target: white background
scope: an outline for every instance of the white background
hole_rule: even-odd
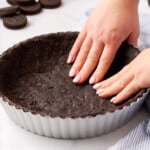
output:
[[[10,120],[0,105],[0,150],[52,150],[77,150],[75,149],[82,150],[104,150],[116,143],[119,139],[124,137],[130,130],[137,126],[140,122],[146,118],[148,118],[148,114],[146,113],[144,109],[140,110],[132,120],[121,128],[111,133],[97,137],[89,139],[79,140],[61,140],[43,137],[36,135],[26,131],[19,127]],[[79,29],[79,27],[83,21],[85,11],[90,8],[94,7],[99,0],[63,0],[63,3],[61,7],[57,9],[44,9],[40,14],[28,17],[28,25],[26,28],[18,30],[10,30],[4,27],[1,18],[0,21],[0,54],[9,47],[18,42],[34,36],[46,33],[62,31],[69,31]],[[0,7],[9,6],[4,0],[0,0]],[[142,5],[143,8],[146,5]]]

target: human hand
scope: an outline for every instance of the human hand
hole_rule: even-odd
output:
[[[107,79],[94,85],[93,88],[96,89],[97,92],[96,93],[101,97],[110,97],[114,96],[111,100],[112,103],[117,104],[123,102],[135,93],[141,89],[150,87],[150,77],[149,79],[150,73],[150,66],[149,68],[150,62],[150,48],[141,52],[132,62],[127,65],[120,71],[118,73]]]
[[[97,6],[86,22],[85,26],[79,35],[70,52],[67,62],[70,63],[74,63],[69,73],[69,77],[75,77],[72,82],[80,84],[84,82],[91,75],[89,83],[92,84],[96,83],[101,80],[102,80],[109,68],[121,43],[126,40],[129,44],[136,45],[139,32],[139,28],[138,13],[137,9],[138,7],[138,0],[125,0],[127,1],[121,0],[102,0]]]

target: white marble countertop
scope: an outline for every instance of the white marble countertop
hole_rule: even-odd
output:
[[[149,118],[145,110],[141,109],[132,120],[121,128],[113,132],[97,137],[88,139],[80,140],[61,140],[43,137],[33,134],[24,130],[12,122],[8,117],[0,104],[0,150],[35,150],[33,149],[40,150],[77,150],[75,149],[82,150],[104,150],[117,142],[121,138],[125,136],[129,131],[140,123],[143,119]],[[63,4],[60,8],[56,9],[44,9],[40,14],[33,16],[28,16],[28,25],[26,28],[19,30],[10,30],[4,27],[0,18],[0,54],[4,51],[9,47],[18,42],[34,36],[46,33],[62,31],[71,31],[77,29],[77,25],[79,26],[81,22],[81,19],[86,9],[94,7],[99,0],[63,0]],[[0,7],[7,6],[6,0],[0,0]]]

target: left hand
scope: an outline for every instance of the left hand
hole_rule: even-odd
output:
[[[97,90],[97,94],[101,97],[113,97],[110,101],[115,104],[121,103],[137,92],[141,89],[150,87],[150,77],[149,79],[150,73],[150,66],[149,68],[150,60],[150,48],[146,50],[145,50],[138,55],[132,62],[124,67],[121,71],[109,78],[105,80],[94,85],[93,88]]]

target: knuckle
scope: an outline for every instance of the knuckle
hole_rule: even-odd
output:
[[[119,83],[119,86],[122,90],[125,86],[125,84],[123,80],[122,79]]]
[[[109,59],[105,58],[101,58],[100,63],[101,63],[103,67],[109,66],[110,64],[110,63]]]
[[[115,43],[119,41],[120,41],[120,37],[121,37],[119,32],[116,30],[118,29],[114,29],[110,31],[106,34],[106,40],[105,38],[106,43],[111,44],[111,43]]]
[[[85,50],[87,46],[83,45],[82,45],[80,49],[80,51],[83,50]]]
[[[119,40],[120,39],[120,35],[119,35],[118,31],[112,31],[110,34],[110,41],[112,44],[115,40],[115,42]]]
[[[75,71],[76,69],[76,72],[79,72],[82,66],[82,63],[78,61],[77,61],[73,64],[72,69],[73,67]]]
[[[131,87],[130,85],[130,89],[137,91],[137,90],[141,89],[139,83],[135,78],[132,82]]]
[[[88,53],[89,49],[87,45],[82,45],[80,49],[80,51],[85,52],[83,53]]]
[[[75,63],[73,67],[77,70],[79,71],[81,68],[83,64],[84,63],[82,63],[79,61]]]
[[[90,62],[95,62],[95,57],[93,55],[89,55],[91,56],[88,56],[87,60]]]
[[[134,79],[135,81],[135,85],[136,85],[138,90],[142,89],[144,84],[145,86],[147,82],[147,79],[145,78],[141,78],[143,77]]]
[[[95,33],[94,31],[93,36],[93,41],[101,42],[101,40],[103,37],[103,32],[101,30],[99,33]]]

